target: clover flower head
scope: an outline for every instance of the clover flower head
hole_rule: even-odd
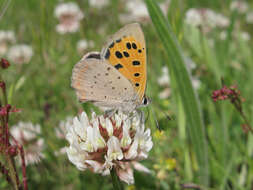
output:
[[[12,44],[16,41],[15,36],[13,31],[5,30],[7,31],[3,30],[0,30],[0,55],[5,55],[7,52],[10,44]]]
[[[35,125],[30,122],[20,122],[16,125],[12,126],[10,132],[11,134],[19,144],[24,146],[25,160],[27,165],[30,164],[38,163],[44,156],[42,152],[44,148],[44,140],[38,136],[41,132],[40,125]]]
[[[103,175],[108,175],[113,166],[116,170],[117,174],[121,180],[129,184],[134,183],[133,172],[133,168],[138,169],[145,172],[149,172],[149,170],[136,162],[148,158],[148,152],[152,149],[153,143],[150,134],[150,129],[145,129],[144,123],[141,116],[138,112],[134,112],[130,117],[121,112],[116,113],[111,116],[106,116],[102,115],[98,116],[93,112],[90,120],[86,113],[82,112],[81,116],[73,118],[73,124],[67,127],[67,132],[66,137],[70,145],[69,146],[66,151],[69,159],[79,170],[84,170],[89,169],[95,173],[99,173]]]
[[[33,51],[31,47],[31,46],[25,44],[21,44],[19,45],[15,45],[10,48],[7,55],[8,59],[12,62],[16,64],[20,64],[29,63],[33,55]]]
[[[69,2],[67,3],[62,3],[56,6],[55,11],[54,10],[55,17],[59,19],[59,23],[56,27],[56,31],[60,33],[61,34],[69,33],[73,33],[79,30],[80,25],[80,21],[83,19],[84,15],[82,11],[80,9],[78,5],[74,2]]]
[[[95,8],[100,9],[108,5],[109,4],[109,0],[89,0],[89,4],[90,6]]]

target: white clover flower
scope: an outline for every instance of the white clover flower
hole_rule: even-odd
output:
[[[202,17],[198,10],[194,8],[189,9],[186,13],[185,22],[190,25],[197,27],[199,27],[202,23]]]
[[[233,1],[232,1],[230,5],[230,9],[233,10],[237,11],[242,14],[247,12],[248,8],[248,4],[244,1],[235,0]]]
[[[166,99],[170,97],[171,93],[171,89],[168,87],[167,87],[160,92],[159,93],[158,95],[160,99]]]
[[[89,4],[90,6],[95,8],[100,9],[108,5],[109,4],[109,0],[89,0]]]
[[[223,28],[227,28],[230,24],[230,22],[229,18],[228,18],[223,15],[219,13],[217,13],[216,16],[216,23],[217,27]]]
[[[88,48],[93,48],[94,46],[94,42],[89,40],[81,39],[83,40],[79,40],[77,44],[77,50],[80,55],[82,55],[86,52]]]
[[[249,12],[246,16],[246,22],[250,24],[253,24],[253,12]]]
[[[0,30],[0,56],[3,55],[5,55],[7,52],[10,44],[12,44],[16,41],[15,36],[13,31],[8,31],[10,30],[4,31],[5,30]]]
[[[7,56],[9,60],[16,64],[20,64],[29,63],[33,55],[33,51],[31,47],[31,46],[25,44],[21,44],[19,45],[15,45],[10,48],[8,52]]]
[[[228,18],[223,15],[219,13],[217,13],[210,9],[203,9],[190,8],[186,13],[185,21],[186,23],[195,27],[201,27],[201,28],[204,33],[208,33],[209,32],[214,28],[218,27],[221,28],[225,28],[229,26],[230,22]]]
[[[11,127],[10,132],[12,136],[16,139],[19,144],[24,146],[24,150],[26,165],[31,164],[38,163],[44,156],[42,152],[44,148],[44,140],[41,138],[37,136],[41,134],[41,132],[40,125],[33,125],[32,123],[28,122],[19,122],[18,124]],[[12,142],[13,146],[14,145],[16,143]]]
[[[241,39],[245,41],[249,41],[251,38],[250,34],[247,32],[243,32],[239,33]]]
[[[80,170],[84,170],[88,169],[96,173],[99,173],[103,175],[108,175],[113,166],[116,170],[117,174],[121,180],[129,184],[134,183],[133,172],[133,168],[137,168],[137,169],[148,173],[149,170],[137,162],[148,157],[148,152],[152,149],[153,143],[150,134],[150,129],[145,129],[144,122],[140,114],[136,112],[130,117],[121,112],[116,113],[109,117],[101,115],[97,116],[93,111],[92,115],[92,119],[88,119],[87,115],[84,111],[80,116],[73,119],[73,124],[67,127],[67,133],[66,137],[70,145],[66,150],[69,160]]]
[[[59,23],[56,27],[56,31],[60,33],[60,34],[71,33],[77,32],[80,26],[80,21],[83,19],[84,15],[77,4],[74,2],[70,2],[66,3],[62,3],[56,6],[54,13],[56,17],[57,18],[59,19]]]
[[[140,0],[127,0],[125,5],[127,10],[127,13],[120,14],[119,18],[122,23],[126,23],[134,21],[139,21],[139,22],[143,21],[147,21],[149,17],[149,15],[148,11],[144,2]]]
[[[56,136],[60,139],[65,139],[66,134],[67,132],[66,128],[71,125],[73,124],[73,117],[69,116],[67,117],[66,118],[66,119],[62,121],[60,121],[59,125],[56,129],[55,127],[55,132]]]
[[[162,68],[162,72],[161,76],[157,79],[158,84],[161,86],[169,86],[170,84],[169,71],[167,66],[163,66]]]

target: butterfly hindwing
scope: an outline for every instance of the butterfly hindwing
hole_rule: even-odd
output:
[[[139,102],[141,101],[144,95],[146,86],[146,49],[144,35],[139,24],[138,23],[134,23],[125,26],[112,36],[108,41],[104,47],[101,54],[101,58],[108,61],[111,65],[115,68],[125,77],[130,81],[136,92],[139,98]]]
[[[79,100],[83,102],[87,101],[91,101],[100,106],[114,108],[116,108],[123,104],[124,101],[130,101],[129,98],[133,97],[135,93],[133,88],[130,82],[116,69],[110,64],[106,61],[98,58],[97,54],[90,54],[85,56],[80,62],[76,64],[73,70],[72,78],[72,82],[71,86],[75,89]],[[92,58],[95,56],[97,58]]]

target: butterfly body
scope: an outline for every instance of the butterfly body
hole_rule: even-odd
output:
[[[144,96],[146,85],[146,50],[144,36],[138,23],[134,23],[125,26],[110,38],[100,53],[98,52],[92,52],[85,55],[74,67],[72,75],[72,83],[71,85],[76,91],[78,98],[81,102],[85,102],[89,101],[94,103],[97,106],[112,110],[121,110],[125,112],[131,112],[140,106],[148,104],[148,99]]]

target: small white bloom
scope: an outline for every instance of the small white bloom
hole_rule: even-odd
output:
[[[196,27],[200,26],[202,23],[202,17],[198,10],[194,8],[189,9],[186,13],[186,16],[185,21],[187,24],[192,25]]]
[[[159,98],[162,99],[168,99],[166,98],[170,97],[171,93],[171,89],[167,87],[168,88],[162,89],[164,90],[159,93]]]
[[[107,0],[89,0],[89,4],[90,6],[95,8],[100,9],[108,5],[109,3],[109,1]]]
[[[230,7],[231,10],[235,10],[242,14],[247,12],[248,8],[248,4],[244,1],[235,0],[231,2]]]
[[[121,160],[123,157],[123,153],[120,147],[120,143],[118,139],[119,138],[114,137],[116,136],[111,136],[107,143],[108,147],[107,156],[108,159],[112,161],[113,160]]]
[[[60,34],[71,33],[77,32],[80,26],[80,21],[83,19],[84,15],[77,4],[74,2],[70,2],[66,3],[63,3],[56,6],[54,13],[56,17],[57,18],[58,18],[60,23],[56,26],[56,31],[60,33]]]
[[[0,30],[0,56],[3,55],[5,55],[7,52],[10,44],[13,44],[15,41],[15,36],[13,31],[8,31],[10,30],[4,31],[5,30]]]
[[[195,27],[201,27],[201,28],[204,33],[208,33],[209,32],[214,28],[218,27],[221,28],[225,28],[229,26],[230,22],[230,20],[226,17],[223,15],[219,13],[217,13],[210,9],[202,9],[190,8],[186,13],[185,21],[186,23]]]
[[[130,0],[126,1],[126,8],[128,13],[126,14],[120,14],[120,20],[122,23],[126,23],[134,21],[144,21],[148,20],[149,16],[148,11],[144,2],[140,0]]]
[[[221,28],[227,28],[230,24],[230,20],[226,17],[224,15],[220,14],[217,13],[216,16],[216,25]]]
[[[56,136],[60,139],[61,139],[65,138],[67,131],[66,127],[67,127],[73,124],[73,117],[69,116],[64,120],[62,122],[61,120],[58,127],[56,128],[55,129]]]
[[[253,24],[253,12],[249,12],[246,17],[246,22],[250,24]]]
[[[135,135],[133,144],[131,146],[129,150],[126,154],[125,157],[128,159],[134,159],[138,158],[143,159],[147,158],[147,154],[151,149],[153,145],[153,143],[150,136],[150,129],[147,129],[145,132],[145,129],[144,124],[143,126],[138,128]]]
[[[77,50],[80,55],[82,55],[86,52],[88,48],[90,48],[94,47],[94,43],[93,41],[89,41],[84,39],[80,40],[79,40],[77,44]]]
[[[109,118],[106,118],[106,127],[108,135],[111,136],[113,135],[113,130],[114,132],[113,127],[113,126]]]
[[[26,164],[32,164],[36,163],[40,161],[40,158],[43,158],[44,156],[42,152],[44,148],[44,140],[38,136],[41,132],[40,125],[33,125],[32,123],[28,122],[19,122],[18,124],[11,127],[10,132],[15,139],[16,139],[18,143],[24,146],[24,151]],[[15,143],[13,142],[11,143],[15,145]]]
[[[25,44],[21,44],[19,45],[15,45],[10,48],[8,52],[7,56],[9,60],[16,64],[20,64],[29,63],[33,55],[33,51],[31,47]]]
[[[90,121],[84,111],[79,118],[75,117],[72,123],[67,128],[68,133],[67,133],[66,137],[70,145],[67,149],[68,158],[78,169],[83,170],[88,169],[96,173],[99,173],[103,175],[109,175],[111,167],[115,167],[119,178],[129,184],[134,183],[133,172],[133,167],[139,164],[135,161],[147,158],[148,153],[153,145],[150,134],[150,129],[145,130],[144,121],[143,117],[140,116],[138,112],[133,112],[131,117],[121,112],[115,113],[111,116],[98,116],[94,113],[92,113],[92,118]],[[130,154],[134,154],[134,156],[129,156]]]
[[[168,86],[170,85],[169,72],[168,68],[167,66],[163,66],[162,69],[162,73],[160,77],[159,77],[157,81],[160,86]]]
[[[241,32],[240,35],[241,39],[245,41],[249,41],[251,38],[250,34],[247,32]]]

